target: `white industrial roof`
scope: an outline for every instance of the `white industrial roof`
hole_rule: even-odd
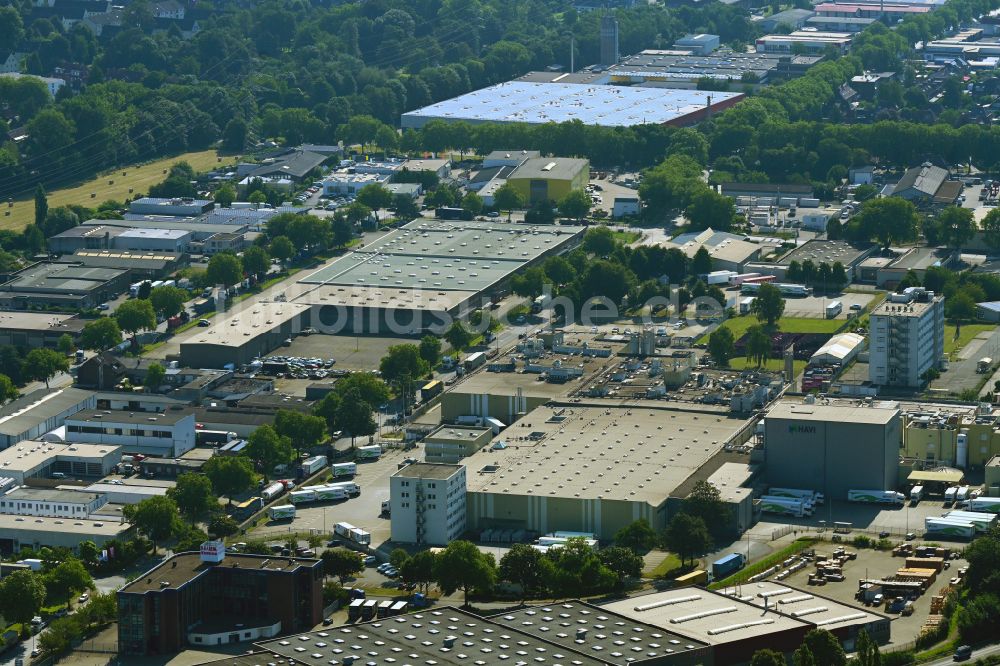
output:
[[[578,120],[588,125],[611,126],[629,126],[651,123],[661,124],[674,121],[701,110],[711,101],[713,106],[740,97],[741,93],[654,88],[511,81],[476,91],[402,114],[403,127],[420,127],[431,119],[466,120],[472,122],[520,122],[538,124]]]
[[[842,334],[834,336],[818,350],[813,355],[813,359],[828,357],[842,362],[846,359],[858,348],[864,343],[864,337],[854,333],[842,333]]]

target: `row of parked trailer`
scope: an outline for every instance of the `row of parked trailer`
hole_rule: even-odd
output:
[[[765,495],[761,497],[759,507],[762,512],[795,517],[808,517],[814,514],[816,506],[825,503],[825,496],[821,493],[813,490],[776,487],[771,487]]]
[[[371,543],[371,533],[359,528],[347,522],[337,522],[334,527],[334,534],[339,537],[361,545],[367,545]]]
[[[290,502],[295,505],[315,502],[334,501],[356,497],[360,495],[360,486],[353,481],[304,486],[298,490],[289,493]]]

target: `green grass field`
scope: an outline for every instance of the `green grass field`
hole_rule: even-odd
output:
[[[958,352],[962,349],[978,335],[984,332],[990,332],[996,329],[996,325],[986,324],[971,324],[961,325],[960,334],[956,339],[956,326],[948,324],[945,327],[945,334],[944,349],[946,354],[950,354]]]
[[[669,552],[661,563],[650,571],[645,572],[646,577],[657,578],[662,577],[671,572],[680,569],[682,565],[679,556]]]
[[[76,185],[54,190],[48,193],[49,208],[72,204],[90,207],[107,200],[123,201],[136,193],[147,193],[150,186],[163,180],[165,176],[163,172],[176,162],[187,161],[196,172],[204,172],[225,164],[235,163],[236,157],[220,157],[214,149],[197,152],[191,152],[143,164],[123,167]],[[12,207],[3,208],[5,214],[0,220],[0,229],[20,231],[28,224],[34,221],[34,210],[33,193],[28,193],[15,199]],[[133,188],[133,193],[129,194],[129,188]]]
[[[778,325],[780,331],[788,333],[826,333],[833,334],[844,325],[845,320],[792,317],[787,317],[779,320]],[[759,323],[757,319],[750,315],[743,315],[726,320],[722,325],[730,329],[736,339],[742,337],[750,327]]]
[[[612,234],[615,241],[627,245],[638,241],[642,236],[640,232],[626,231],[613,231]]]
[[[754,369],[758,367],[755,363],[747,361],[745,358],[734,358],[729,360],[729,367],[735,370]],[[767,370],[774,371],[783,371],[784,367],[784,363],[782,359],[768,359],[762,367]],[[793,370],[796,377],[803,372],[807,364],[807,361],[795,360],[793,363]]]

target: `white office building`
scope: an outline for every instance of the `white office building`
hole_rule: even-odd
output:
[[[889,299],[870,313],[869,380],[876,385],[907,387],[921,387],[925,382],[923,376],[929,369],[937,367],[944,355],[944,297],[917,287],[908,289],[902,294],[892,294]]]
[[[106,504],[108,500],[105,495],[94,493],[86,493],[55,489],[22,487],[0,497],[0,514],[66,518],[86,518]]]
[[[463,465],[424,463],[412,463],[395,472],[390,479],[391,537],[394,542],[439,546],[445,546],[462,535],[466,528],[466,471]]]
[[[193,412],[169,410],[163,413],[137,412],[106,410],[84,410],[66,419],[66,441],[94,444],[106,444],[123,447],[125,452],[172,458],[178,457],[195,447],[195,420]]]

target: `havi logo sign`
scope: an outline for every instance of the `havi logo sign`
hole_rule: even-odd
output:
[[[802,434],[816,434],[816,426],[808,425],[789,425],[789,433],[793,434],[797,433]]]

